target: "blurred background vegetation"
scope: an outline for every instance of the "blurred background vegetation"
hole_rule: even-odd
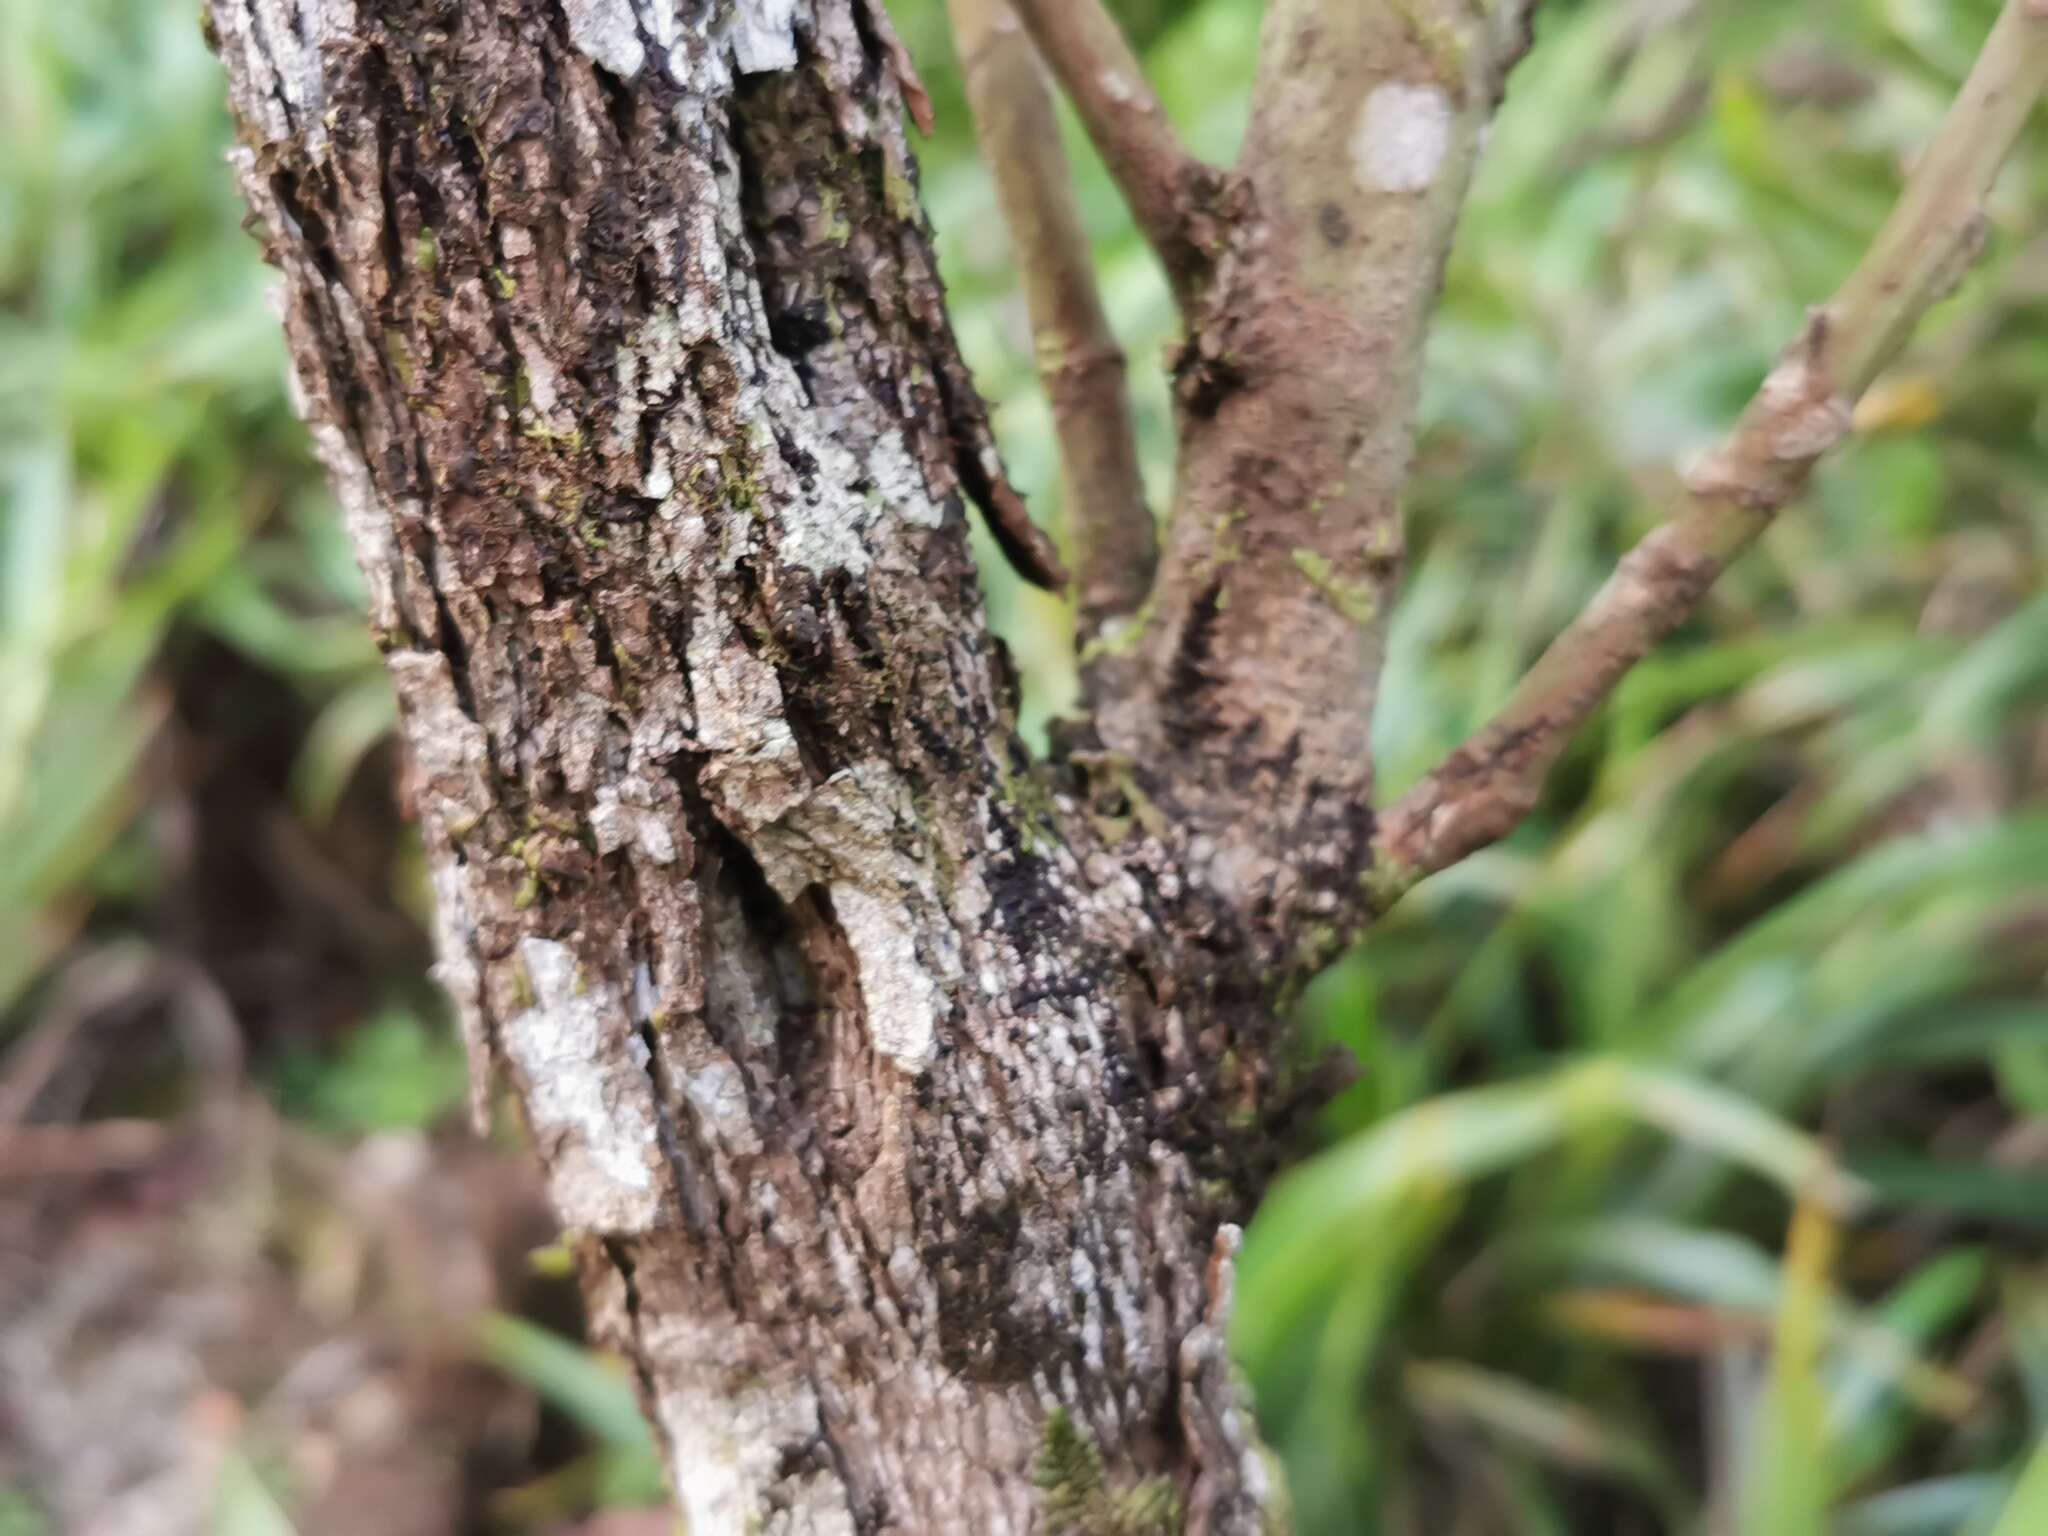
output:
[[[1776,1536],[2048,1533],[2048,587],[2048,159],[2039,125],[1993,205],[1991,254],[1859,413],[1857,439],[1677,641],[1629,680],[1517,839],[1421,889],[1307,998],[1304,1031],[1357,1056],[1357,1082],[1322,1118],[1323,1152],[1278,1188],[1252,1233],[1241,1283],[1239,1349],[1307,1532],[1758,1532]],[[289,408],[267,280],[220,159],[230,131],[189,0],[0,0],[0,975],[0,1531],[664,1531],[657,1471],[623,1378],[577,1344],[573,1294],[515,1147],[465,1140],[460,1058],[427,977],[418,854],[395,797],[390,710],[345,544]],[[1994,0],[1552,0],[1489,146],[1433,340],[1410,525],[1414,556],[1377,730],[1387,790],[1397,790],[1480,718],[1593,587],[1871,233],[1988,27]],[[923,179],[967,346],[1019,480],[1057,527],[1056,460],[991,190],[976,157],[938,0],[891,0],[940,111]],[[1242,126],[1258,0],[1129,0],[1121,6],[1168,105],[1202,152],[1227,159]],[[1170,304],[1099,168],[1070,134],[1111,311],[1133,357],[1148,473],[1163,502],[1172,458],[1161,364]],[[1033,734],[1071,698],[1068,615],[988,560],[991,611],[1021,660]]]

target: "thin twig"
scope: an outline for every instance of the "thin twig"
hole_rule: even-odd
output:
[[[1223,185],[1221,175],[1195,158],[1181,142],[1120,27],[1098,0],[1014,0],[1015,10],[1066,93],[1130,207],[1137,226],[1158,253],[1184,309],[1190,302],[1213,258],[1212,207]]]
[[[1136,611],[1149,590],[1156,554],[1155,528],[1139,473],[1125,379],[1125,362],[1102,306],[1053,106],[1033,45],[1005,0],[949,0],[949,11],[977,130],[995,181],[1025,291],[1040,376],[1049,398],[1061,448],[1082,640],[1092,639],[1107,619]]]
[[[2048,81],[2048,0],[2009,0],[1934,140],[1914,167],[1895,210],[1850,278],[1787,349],[1722,446],[1686,477],[1687,494],[1672,515],[1624,557],[1614,575],[1533,667],[1495,718],[1380,817],[1373,896],[1384,905],[1424,875],[1444,868],[1511,831],[1534,805],[1544,778],[1576,729],[1590,717],[1629,670],[1692,613],[1716,578],[1806,485],[1815,462],[1849,431],[1853,404],[1897,354],[1924,313],[1952,289],[1980,251],[1987,230],[1983,202]]]

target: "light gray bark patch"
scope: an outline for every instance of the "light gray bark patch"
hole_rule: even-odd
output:
[[[1426,190],[1434,183],[1451,147],[1453,112],[1448,96],[1438,85],[1388,82],[1374,88],[1363,104],[1351,148],[1361,186],[1372,192],[1415,193]]]
[[[637,76],[645,61],[645,50],[639,38],[638,21],[630,0],[561,0],[573,43],[588,57],[622,79],[630,80]]]
[[[401,650],[386,657],[406,726],[415,793],[423,811],[452,837],[460,838],[493,804],[488,734],[463,709],[448,659],[439,653]]]
[[[703,776],[727,823],[743,829],[774,822],[805,797],[808,788],[795,739],[784,716],[784,699],[775,674],[748,646],[715,600],[705,603],[687,649],[693,699],[697,702],[697,743],[713,756]]]
[[[722,27],[724,40],[740,73],[756,73],[794,68],[798,58],[793,28],[798,0],[731,0],[730,12]]]
[[[857,960],[866,1023],[875,1049],[899,1068],[914,1075],[927,1065],[934,1047],[937,987],[919,959],[914,932],[905,909],[854,884],[842,883],[832,887],[833,909]]]
[[[588,981],[567,945],[529,937],[517,949],[534,999],[533,1007],[501,1023],[498,1045],[522,1079],[528,1117],[536,1139],[548,1150],[548,1187],[559,1218],[570,1228],[597,1234],[634,1234],[661,1225],[667,1194],[657,1173],[661,1166],[656,1107],[646,1069],[647,1051],[634,1032],[624,1002],[610,987]]]
[[[455,1010],[458,1029],[469,1064],[468,1112],[473,1135],[488,1136],[491,1123],[491,1093],[496,1070],[483,1002],[482,973],[476,959],[476,932],[466,904],[460,868],[451,860],[438,858],[429,861],[434,903],[435,953],[432,976],[448,995]]]
[[[355,0],[251,0],[232,39],[223,33],[223,46],[236,46],[243,66],[264,92],[266,107],[262,123],[271,143],[287,140],[296,126],[316,163],[328,149],[323,48],[328,41],[345,35],[355,24]]]
[[[630,845],[657,865],[674,864],[678,853],[667,810],[649,804],[649,790],[643,780],[628,780],[619,785],[602,785],[597,789],[589,821],[598,852],[611,853]]]
[[[666,53],[673,50],[680,34],[679,0],[649,0],[636,11],[633,0],[562,0],[574,46],[594,61],[626,81],[636,78],[647,60],[641,29]],[[791,69],[797,64],[796,20],[800,0],[723,0],[710,8],[707,21],[700,23],[714,49],[728,56],[739,73],[746,74]],[[671,68],[682,83],[709,83],[689,81],[687,63],[672,59]]]
[[[815,1389],[788,1366],[762,1374],[751,1362],[734,1360],[734,1340],[689,1329],[663,1338],[664,1351],[690,1363],[672,1377],[656,1401],[657,1418],[672,1449],[676,1493],[688,1531],[785,1536],[856,1536],[842,1485],[827,1473],[814,1472],[792,1478],[777,1476],[785,1447],[801,1447],[815,1435],[820,1415]],[[763,1510],[758,1491],[773,1484],[782,1490],[780,1509]]]
[[[933,929],[923,916],[943,909],[928,862],[911,853],[917,838],[914,808],[898,774],[886,763],[868,760],[842,770],[759,832],[757,844],[763,871],[785,901],[794,902],[808,886],[823,886],[829,893],[834,914],[855,959],[864,1017],[874,1049],[902,1070],[914,1074],[928,1065],[934,1045],[941,980],[917,941],[919,932]],[[951,945],[941,945],[935,958],[949,981],[959,977],[958,958]]]

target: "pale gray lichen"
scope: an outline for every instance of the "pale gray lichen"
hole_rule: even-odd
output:
[[[499,1044],[506,1060],[520,1073],[529,1120],[537,1140],[546,1148],[549,1191],[560,1220],[581,1230],[616,1234],[646,1231],[660,1224],[667,1200],[655,1172],[660,1165],[656,1108],[645,1066],[646,1048],[632,1029],[624,1004],[611,987],[582,978],[575,954],[563,943],[531,937],[521,940],[517,953],[534,997],[533,1007],[501,1022]]]
[[[691,688],[697,711],[697,745],[712,756],[702,778],[727,823],[741,830],[774,822],[803,800],[810,790],[795,740],[784,717],[782,691],[772,668],[746,645],[708,589],[694,609],[699,616],[685,648]]]
[[[684,39],[678,0],[642,0],[637,9],[633,0],[562,0],[572,42],[587,57],[623,79],[634,79],[647,62],[644,38],[654,44],[676,82],[693,88],[716,84],[725,58],[741,74],[791,69],[797,62],[795,27],[798,0],[731,0],[713,9],[710,20],[698,23],[709,46],[692,49]]]
[[[231,46],[238,50],[241,65],[255,86],[264,135],[269,142],[282,142],[291,136],[294,123],[302,125],[302,138],[310,157],[318,164],[328,148],[324,62],[324,46],[354,29],[356,14],[354,0],[323,0],[299,6],[290,0],[251,0],[244,14],[251,24],[240,26],[235,36],[222,35],[223,57]]]
[[[908,792],[893,768],[881,761],[865,761],[841,770],[761,831],[754,848],[767,878],[784,900],[793,901],[809,886],[822,885],[829,893],[837,922],[854,956],[867,1026],[874,1049],[905,1072],[921,1072],[929,1063],[934,1047],[941,982],[958,979],[959,956],[921,954],[912,924],[915,911],[939,911],[941,903],[930,865],[905,850],[903,832],[916,824]],[[944,971],[934,975],[933,959]]]
[[[680,1088],[705,1128],[735,1154],[748,1155],[760,1151],[761,1143],[749,1116],[745,1080],[731,1059],[715,1059],[682,1076]]]
[[[447,835],[458,837],[489,810],[494,801],[489,782],[490,760],[488,734],[464,711],[448,659],[441,652],[397,651],[386,659],[407,727],[413,793],[421,809]]]
[[[1359,184],[1368,192],[1419,193],[1434,185],[1451,145],[1453,114],[1449,97],[1437,85],[1390,81],[1378,86],[1366,97],[1350,147]]]
[[[893,904],[856,885],[843,882],[832,887],[833,909],[856,960],[870,1040],[877,1052],[906,1072],[921,1072],[929,1062],[934,1045],[937,987],[919,959],[913,933],[900,902]]]
[[[674,833],[665,814],[650,803],[647,781],[629,778],[618,784],[598,785],[588,820],[598,853],[609,854],[629,846],[657,865],[673,865],[677,856]]]
[[[638,74],[645,61],[645,50],[640,40],[638,23],[630,0],[562,0],[572,42],[584,54],[620,78],[630,80]]]
[[[482,997],[482,973],[475,957],[475,934],[464,893],[461,866],[451,859],[430,860],[436,957],[431,969],[431,978],[442,987],[454,1006],[458,1029],[469,1064],[468,1112],[473,1133],[480,1137],[490,1133],[490,1095],[494,1074]]]
[[[721,32],[737,69],[744,74],[790,69],[797,63],[794,29],[796,0],[734,0]]]
[[[688,1364],[671,1375],[656,1402],[656,1415],[668,1442],[678,1503],[688,1531],[746,1536],[856,1536],[843,1485],[826,1469],[790,1474],[781,1465],[784,1446],[811,1444],[820,1425],[817,1393],[793,1367],[763,1376],[731,1330],[697,1325],[672,1317],[650,1321],[661,1329],[663,1357]],[[775,1488],[776,1507],[764,1508],[762,1491]]]

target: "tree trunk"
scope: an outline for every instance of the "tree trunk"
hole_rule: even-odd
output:
[[[243,139],[233,158],[275,262],[306,418],[344,506],[396,687],[438,906],[440,967],[472,1049],[478,1091],[509,1081],[579,1250],[595,1324],[634,1361],[692,1532],[1256,1532],[1285,1520],[1225,1347],[1237,1232],[1315,1075],[1289,1060],[1276,1022],[1297,987],[1402,888],[1513,827],[1572,731],[1801,487],[1872,379],[1982,241],[1982,197],[2048,79],[2048,11],[2013,0],[1866,262],[1811,322],[1682,498],[1481,732],[1375,822],[1367,725],[1401,550],[1398,515],[1426,317],[1485,125],[1527,37],[1532,0],[1271,0],[1241,167],[1215,172],[1180,151],[1099,0],[1013,0],[1162,258],[1184,314],[1179,493],[1146,607],[1118,552],[1149,562],[1149,525],[1109,486],[1081,545],[1092,714],[1035,763],[1016,739],[1010,670],[983,621],[962,496],[1036,580],[1058,571],[1007,484],[948,326],[899,118],[923,98],[875,0],[210,0]],[[1038,321],[1084,344],[1048,367],[1115,372],[1051,175],[1010,175],[1004,199],[1026,223]],[[990,54],[971,76],[992,147],[1028,154],[1036,72]],[[1114,429],[1068,420],[1069,465],[1126,466]],[[1001,0],[956,6],[987,50],[1018,41]],[[1054,409],[1077,417],[1103,385],[1068,377]]]
[[[961,497],[1002,498],[987,428],[950,336],[901,129],[902,53],[869,0],[632,9],[628,2],[215,0],[210,19],[241,123],[235,165],[275,262],[306,419],[342,501],[396,685],[438,905],[440,963],[484,1081],[501,1072],[515,1089],[582,1261],[597,1326],[634,1360],[693,1533],[1258,1529],[1269,1481],[1223,1349],[1235,1228],[1259,1185],[1268,987],[1230,938],[1234,919],[1188,877],[1184,846],[1112,754],[1033,765],[1016,739],[1010,670],[984,625]]]

